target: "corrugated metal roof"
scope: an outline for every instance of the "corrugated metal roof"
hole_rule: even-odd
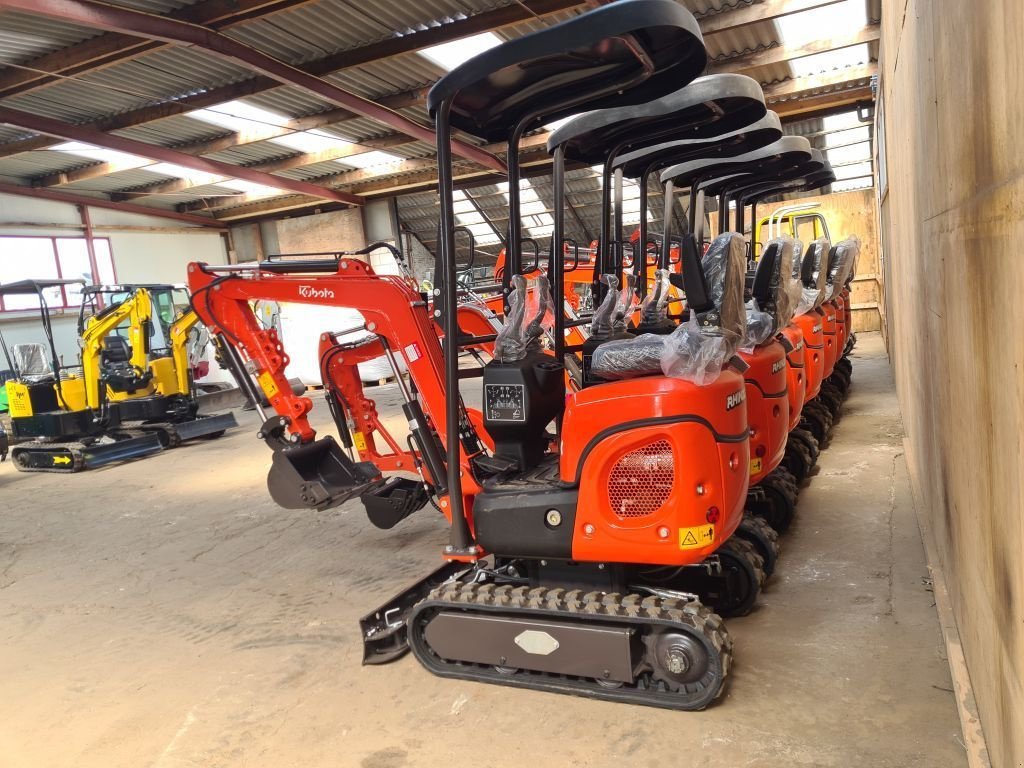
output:
[[[96,36],[102,33],[79,26],[17,11],[3,10],[0,14],[0,62],[7,64],[12,63],[24,63],[37,57]]]
[[[322,0],[315,4],[276,14],[269,19],[232,28],[227,34],[274,56],[293,63],[306,62],[328,54],[386,39],[442,21],[462,17],[508,4],[497,0],[479,0],[475,2],[452,0],[419,0],[415,3],[387,0],[367,3],[356,0]]]
[[[135,10],[158,14],[165,14],[178,9],[198,4],[202,0],[104,0],[108,4],[128,8]]]
[[[316,0],[296,8],[248,21],[228,29],[227,34],[286,61],[297,64],[510,4],[515,0],[374,0]],[[253,71],[191,48],[170,47],[25,94],[3,100],[3,105],[74,122],[87,122],[251,78]],[[416,52],[349,68],[326,77],[328,81],[371,99],[427,88],[445,71]],[[19,13],[0,12],[0,62],[25,60],[73,44],[97,33],[90,30]],[[176,146],[227,135],[226,129],[184,116],[175,116],[117,132],[131,138],[165,146]],[[766,21],[706,36],[706,43],[711,60],[784,45],[779,24]],[[281,86],[247,97],[243,101],[281,115],[282,121],[335,109],[335,105],[298,88]],[[89,159],[56,153],[36,153],[0,159],[0,174],[25,179],[94,162]],[[569,173],[569,189],[584,225],[592,233],[598,229],[599,186],[595,175],[586,169]],[[236,146],[210,156],[226,162],[250,164],[294,155],[296,151],[271,141]],[[391,134],[393,130],[372,119],[357,117],[317,130],[355,141]],[[512,39],[576,16],[578,8],[526,21],[498,30],[500,37]],[[114,0],[116,5],[165,14],[193,4],[198,0]],[[504,198],[495,186],[470,190],[497,222],[505,222]],[[752,4],[757,0],[679,0],[700,16]],[[281,176],[317,180],[352,167],[342,162],[318,164],[283,172]],[[102,181],[111,190],[165,178],[145,171],[127,171]],[[784,62],[748,72],[764,84],[783,81],[793,76],[793,68]],[[429,158],[435,153],[431,143],[416,142],[384,150],[402,158]],[[845,0],[849,3],[866,3],[869,19],[881,16],[880,0]],[[0,126],[0,143],[26,135],[21,129]],[[417,105],[398,112],[426,124],[425,108]],[[549,183],[539,178],[532,183],[542,201],[550,197]],[[210,185],[173,198],[175,202],[198,198]],[[580,229],[575,216],[566,216],[567,227]],[[651,209],[660,216],[658,197],[652,193]],[[868,59],[877,56],[877,44],[870,45]],[[422,239],[433,239],[432,222]],[[437,222],[433,213],[420,218]],[[210,189],[209,194],[223,194],[223,189]]]

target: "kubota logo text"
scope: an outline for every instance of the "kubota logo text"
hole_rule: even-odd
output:
[[[309,298],[332,299],[335,297],[334,291],[326,288],[318,288],[308,285],[300,285],[298,288],[298,293],[301,298]]]

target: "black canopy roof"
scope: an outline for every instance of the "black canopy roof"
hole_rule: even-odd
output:
[[[621,151],[636,150],[669,140],[704,139],[721,136],[747,126],[765,116],[767,110],[761,85],[751,78],[736,74],[720,74],[699,78],[682,88],[645,104],[592,111],[575,118],[556,129],[549,138],[547,145],[549,152],[562,145],[568,159],[592,165],[603,161],[617,148]]]
[[[507,138],[515,126],[526,120],[533,126],[589,109],[643,103],[659,97],[698,76],[705,66],[707,57],[699,27],[691,13],[673,0],[620,0],[547,29],[518,38],[473,57],[439,80],[431,89],[426,102],[432,116],[446,100],[451,100],[450,125],[489,142]]]

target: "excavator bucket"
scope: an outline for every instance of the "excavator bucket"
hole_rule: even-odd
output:
[[[358,496],[381,479],[380,471],[370,462],[352,462],[331,435],[309,443],[291,446],[275,451],[267,480],[269,492],[276,503],[287,509],[328,509]]]
[[[163,447],[157,435],[151,434],[113,441],[109,443],[98,443],[81,449],[84,469],[95,469],[113,463],[125,461],[150,455],[162,451]]]

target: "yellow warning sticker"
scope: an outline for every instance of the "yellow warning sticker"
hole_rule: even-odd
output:
[[[278,394],[279,390],[272,376],[269,372],[262,372],[257,378],[259,385],[268,398],[271,398]]]
[[[751,474],[756,474],[762,471],[762,458],[752,458],[750,461],[750,468],[749,470]]]
[[[679,548],[684,550],[705,547],[711,544],[714,540],[715,525],[711,524],[701,526],[682,528],[679,529]]]
[[[355,446],[357,450],[361,451],[365,451],[367,446],[365,437],[363,433],[357,431],[353,433],[353,441]]]
[[[71,458],[66,456],[54,456],[52,460],[54,465],[61,464],[67,465],[71,464]]]

